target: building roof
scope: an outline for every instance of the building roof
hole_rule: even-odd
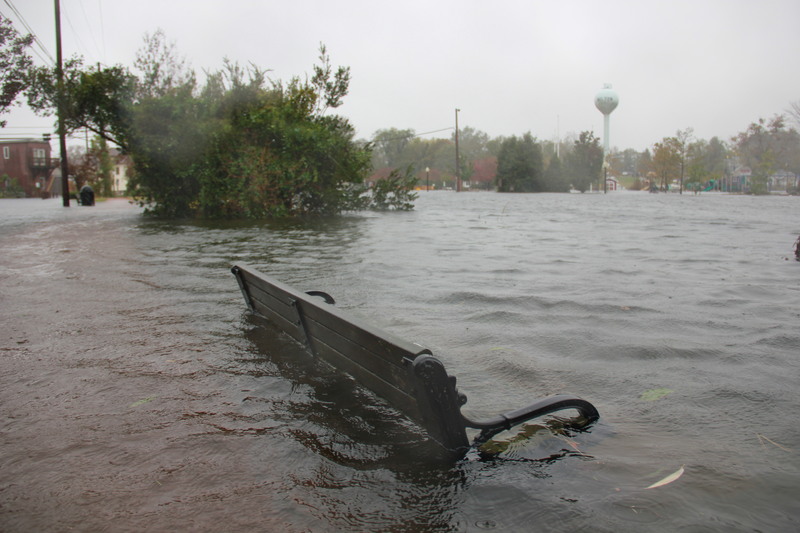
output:
[[[40,138],[20,138],[16,139],[12,138],[6,139],[0,139],[0,144],[24,144],[26,143],[30,144],[34,143],[43,144],[47,144],[49,147],[49,141],[44,140]]]

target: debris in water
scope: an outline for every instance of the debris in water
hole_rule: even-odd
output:
[[[758,438],[760,443],[765,447],[764,442],[765,440],[770,443],[779,448],[787,452],[791,452],[792,450],[781,445],[765,436],[758,433],[756,434]]]
[[[684,471],[684,465],[682,465],[677,471],[673,473],[659,481],[645,488],[650,489],[660,487],[666,485],[675,481],[683,475]]]
[[[643,392],[640,398],[645,401],[655,401],[675,391],[667,388],[656,388]]]
[[[137,401],[131,404],[130,405],[131,408],[147,403],[156,398],[154,397],[149,397]]]

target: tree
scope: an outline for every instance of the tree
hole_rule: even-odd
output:
[[[706,167],[705,155],[708,150],[708,142],[704,140],[698,140],[688,144],[686,154],[685,175],[688,181],[686,189],[690,188],[688,184],[692,184],[695,189],[703,183],[711,178]]]
[[[415,138],[416,134],[413,129],[405,129],[389,128],[376,131],[372,138],[373,150],[373,168],[380,168],[384,167],[395,168],[399,168],[408,166],[414,162],[408,160],[406,150]]]
[[[67,134],[85,128],[107,141],[117,145],[124,149],[128,148],[132,107],[136,83],[136,78],[121,66],[116,66],[92,69],[84,69],[82,59],[73,58],[64,63],[64,123]],[[26,91],[29,106],[40,115],[51,116],[56,112],[58,98],[56,69],[47,67],[31,68],[29,79],[29,85]]]
[[[640,155],[636,163],[636,173],[640,176],[647,176],[652,170],[652,157],[651,153],[649,149],[645,149]]]
[[[787,111],[790,117],[795,123],[800,128],[800,100],[797,101],[790,104],[790,109]]]
[[[675,146],[680,163],[680,191],[681,195],[684,187],[684,178],[686,171],[689,143],[693,135],[693,128],[687,128],[684,130],[678,130],[675,137]]]
[[[137,53],[134,65],[140,72],[136,90],[138,99],[155,98],[163,97],[181,87],[194,87],[196,83],[196,77],[185,59],[178,54],[175,43],[167,41],[163,29],[158,29],[152,34],[145,34],[143,46]]]
[[[554,154],[550,159],[550,161],[544,173],[544,190],[548,192],[569,192],[569,183],[564,180],[562,165],[559,157]]]
[[[570,152],[566,156],[565,167],[565,176],[571,183],[573,187],[582,193],[589,189],[590,184],[600,179],[603,162],[603,152],[599,138],[589,131],[583,131],[575,141]]]
[[[314,83],[295,78],[286,83],[275,81],[268,85],[262,71],[254,67],[244,69],[228,63],[224,71],[209,76],[210,83],[195,96],[189,83],[166,91],[162,97],[145,99],[136,107],[134,136],[139,142],[131,147],[138,171],[133,182],[138,198],[154,212],[170,216],[235,217],[259,218],[264,217],[337,212],[365,207],[369,204],[362,182],[369,168],[370,149],[354,141],[354,129],[345,118],[322,114],[317,104],[323,98],[330,107],[338,102],[324,91],[338,85],[335,79],[317,78]],[[400,189],[406,185],[401,179],[383,185],[381,201],[401,196],[387,193],[386,187]],[[347,87],[340,84],[337,89],[342,97]],[[388,203],[397,208],[402,202]],[[330,72],[334,71],[324,68],[316,72]]]
[[[113,168],[113,161],[104,139],[98,136],[92,139],[89,151],[79,146],[71,146],[68,153],[69,173],[74,180],[78,191],[85,185],[90,185],[99,196],[111,196],[112,192],[111,175]]]
[[[779,169],[796,173],[800,172],[800,135],[795,129],[786,127],[786,118],[782,115],[776,115],[770,120],[760,119],[756,122],[750,124],[746,131],[739,133],[733,140],[738,155],[742,163],[750,167],[752,172],[751,179],[751,193],[756,194],[767,194],[769,185],[769,177]]]
[[[195,76],[160,31],[146,38],[135,63],[142,76],[138,79],[121,67],[85,71],[80,60],[71,61],[67,89],[69,128],[88,127],[101,136],[96,146],[100,190],[110,189],[105,139],[119,144],[131,157],[136,168],[128,188],[147,213],[170,217],[257,217],[339,212],[372,206],[405,209],[413,198],[405,175],[391,179],[378,191],[368,192],[362,184],[369,169],[371,147],[354,140],[354,127],[343,117],[326,115],[326,109],[338,107],[349,88],[349,68],[332,69],[324,44],[320,49],[321,65],[315,66],[313,79],[295,77],[287,82],[267,80],[266,71],[252,65],[248,69],[226,60],[222,70],[208,74],[206,85],[198,89]],[[28,97],[44,112],[52,113],[56,102],[52,70],[40,69]]]
[[[489,135],[468,125],[459,130],[459,150],[466,158],[468,162],[471,162],[489,155],[487,145],[489,141]],[[455,131],[451,137],[451,141],[455,142]]]
[[[338,67],[334,75],[333,69],[330,64],[330,59],[325,45],[320,42],[320,53],[319,58],[320,64],[313,67],[314,75],[311,81],[315,95],[317,95],[314,112],[315,116],[320,116],[324,114],[328,108],[337,108],[342,104],[343,98],[348,94],[350,79],[350,67]]]
[[[667,191],[671,182],[680,178],[681,172],[681,149],[679,140],[675,137],[667,137],[654,144],[653,148],[652,169],[656,176],[661,182],[660,190]]]
[[[498,192],[540,192],[544,189],[543,184],[543,160],[540,146],[529,132],[520,137],[513,136],[504,140],[502,144],[498,155],[496,184]]]
[[[487,156],[473,161],[472,169],[471,180],[478,188],[485,189],[490,189],[495,182],[495,180],[497,173],[497,158],[493,156]]]
[[[708,142],[702,155],[704,168],[709,179],[719,180],[724,177],[726,170],[726,162],[728,155],[728,147],[718,137],[712,137]]]
[[[6,113],[17,97],[25,88],[27,84],[27,75],[32,65],[32,60],[26,50],[33,42],[33,35],[20,36],[13,26],[11,21],[0,15],[0,114]],[[0,127],[5,127],[6,121],[0,119]]]

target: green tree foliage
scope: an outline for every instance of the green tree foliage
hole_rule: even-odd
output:
[[[161,31],[145,37],[145,44],[134,62],[141,75],[137,78],[121,67],[85,71],[77,59],[70,64],[67,87],[69,128],[86,127],[123,148],[132,158],[136,168],[129,182],[130,191],[149,213],[170,217],[256,217],[327,213],[371,207],[405,209],[412,196],[407,189],[408,181],[393,179],[376,192],[367,191],[362,183],[369,169],[370,147],[354,141],[354,128],[342,117],[326,115],[327,110],[340,106],[349,86],[349,68],[332,68],[325,46],[320,47],[320,60],[311,79],[293,78],[287,82],[267,80],[265,71],[225,61],[223,69],[208,74],[205,86],[199,87],[195,77]],[[30,96],[31,102],[42,112],[53,112],[56,99],[54,77],[48,69],[39,69]]]
[[[417,178],[412,173],[409,167],[403,174],[397,170],[393,170],[388,177],[378,181],[375,185],[372,192],[372,208],[379,210],[409,210],[413,209],[413,202],[417,197],[416,193],[412,192],[413,188],[417,182]]]
[[[0,15],[0,114],[6,113],[17,97],[27,85],[27,74],[32,65],[32,60],[27,51],[33,42],[32,35],[20,36],[9,20]],[[5,127],[6,121],[0,120],[0,127]]]
[[[496,184],[498,192],[540,192],[544,190],[543,175],[543,159],[540,145],[529,132],[520,137],[513,136],[505,139],[501,145],[497,160],[497,171]]]
[[[321,56],[323,62],[311,83],[295,78],[285,84],[279,81],[267,84],[264,72],[254,67],[247,69],[226,61],[224,70],[211,74],[207,84],[195,97],[192,80],[184,77],[182,85],[159,91],[160,96],[142,99],[134,114],[132,152],[138,169],[132,183],[143,204],[156,213],[169,216],[238,217],[260,217],[335,212],[366,207],[364,190],[360,185],[369,167],[369,150],[354,142],[354,129],[344,118],[324,115],[326,108],[338,106],[346,90],[347,72],[339,68],[329,81],[320,76],[333,72],[323,48]]]
[[[167,41],[164,31],[159,29],[152,34],[145,34],[143,47],[139,50],[133,65],[140,73],[136,86],[136,93],[137,99],[157,98],[169,95],[178,87],[195,87],[196,79],[194,72],[190,69],[187,61],[178,54],[175,43]]]
[[[456,170],[455,153],[455,132],[447,139],[436,138],[430,139],[421,138],[413,129],[386,128],[376,131],[372,138],[373,154],[372,163],[375,177],[388,175],[393,169],[410,169],[420,180],[426,176],[425,169],[429,167],[431,177],[436,177],[432,183],[441,185],[443,180],[455,187],[454,178]],[[487,134],[468,126],[459,131],[459,166],[462,180],[476,183],[472,185],[486,189],[494,180],[494,173],[487,179],[485,172],[494,166],[479,162],[491,156],[488,149],[489,138]]]
[[[25,191],[19,184],[18,180],[16,178],[12,178],[6,174],[3,174],[0,178],[0,198],[25,198]]]
[[[91,69],[85,69],[80,58],[72,58],[64,63],[64,86],[65,90],[64,113],[64,123],[67,134],[85,128],[104,139],[123,148],[127,148],[131,117],[131,103],[134,97],[136,79],[124,68],[119,66]],[[38,113],[46,116],[53,115],[57,107],[57,80],[55,68],[38,67],[29,69],[29,84],[26,91],[29,106]]]
[[[652,170],[660,184],[660,189],[665,191],[668,190],[671,182],[680,178],[681,172],[681,152],[680,141],[675,137],[665,137],[659,142],[655,143],[653,147]]]
[[[569,183],[564,178],[564,174],[560,158],[554,154],[550,159],[548,166],[544,173],[544,190],[548,192],[569,192]]]
[[[577,191],[584,192],[590,188],[590,184],[598,181],[601,177],[603,158],[603,152],[599,138],[589,131],[583,131],[575,141],[570,152],[565,156],[564,173],[566,178]]]
[[[782,170],[800,174],[800,134],[794,129],[786,126],[786,118],[782,115],[777,115],[768,121],[762,118],[755,122],[750,124],[746,131],[739,133],[733,140],[737,153],[742,163],[750,167],[752,171],[751,180],[751,193],[756,194],[766,194],[768,190],[769,177],[777,171]]]
[[[237,109],[236,113],[227,117],[228,127],[214,135],[208,150],[206,164],[200,175],[202,190],[198,209],[206,217],[231,216],[255,217],[334,212],[363,207],[361,200],[364,192],[360,185],[369,168],[369,151],[353,141],[354,129],[344,118],[314,115],[318,95],[314,87],[295,80],[286,87],[275,86],[271,89],[255,91],[243,101],[239,100],[233,105],[223,101],[222,109]]]
[[[675,137],[675,144],[680,164],[680,192],[682,193],[684,186],[684,180],[686,173],[686,169],[688,161],[690,142],[693,137],[693,128],[687,128],[684,130],[678,130]]]
[[[404,168],[411,164],[419,162],[428,155],[423,150],[419,150],[421,143],[416,142],[416,132],[412,129],[387,128],[376,131],[372,138],[373,149],[372,154],[372,164],[374,168]]]

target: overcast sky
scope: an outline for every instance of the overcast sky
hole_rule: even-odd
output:
[[[334,111],[349,118],[362,139],[383,128],[410,128],[422,133],[454,126],[454,110],[459,107],[459,127],[470,126],[494,136],[519,135],[528,131],[542,140],[587,130],[603,135],[603,118],[594,106],[594,95],[608,82],[617,92],[621,103],[611,118],[611,146],[642,150],[679,129],[694,128],[695,137],[728,139],[759,118],[785,112],[792,102],[800,101],[800,1],[796,0],[593,0],[520,1],[424,0],[383,1],[379,0],[260,0],[61,0],[64,57],[79,54],[89,63],[131,65],[145,35],[161,28],[196,71],[219,69],[224,57],[273,70],[271,76],[282,79],[311,72],[321,42],[326,44],[334,65],[351,66],[352,81],[345,105]],[[26,31],[12,7],[16,9],[53,58],[55,54],[53,0],[2,0],[0,10],[21,31]],[[37,135],[53,121],[38,118],[21,108],[9,114],[7,134]],[[424,137],[449,137],[449,130]]]

